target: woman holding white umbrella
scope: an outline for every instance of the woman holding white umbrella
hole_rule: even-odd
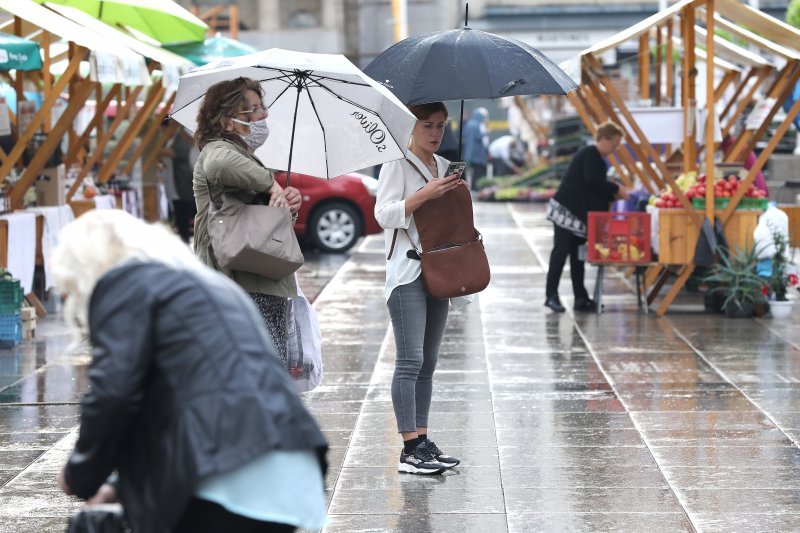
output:
[[[219,266],[210,246],[208,223],[210,201],[221,205],[223,194],[233,195],[246,203],[252,203],[258,194],[268,193],[270,206],[288,207],[295,217],[301,205],[300,192],[290,186],[283,190],[276,181],[272,171],[266,168],[254,154],[255,150],[263,145],[269,134],[267,119],[269,112],[263,102],[263,92],[258,82],[243,77],[220,82],[209,88],[198,110],[195,140],[201,152],[195,166],[193,186],[197,208],[195,227],[194,250],[206,265],[229,276],[249,294],[259,309],[275,344],[282,363],[286,366],[287,360],[286,343],[288,298],[298,295],[294,274],[279,280],[271,280],[257,274],[234,270],[226,271]]]

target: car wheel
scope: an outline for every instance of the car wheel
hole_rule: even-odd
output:
[[[313,244],[323,251],[328,252],[341,253],[349,250],[363,233],[361,218],[356,209],[344,202],[330,202],[319,207],[313,214],[310,225],[310,236]]]

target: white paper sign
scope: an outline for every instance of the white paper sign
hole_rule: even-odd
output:
[[[6,136],[11,135],[11,125],[9,111],[8,106],[4,101],[0,103],[0,136]]]
[[[117,59],[114,55],[94,50],[91,54],[91,76],[94,81],[101,83],[107,83],[112,84],[122,82],[122,77],[118,67]]]
[[[746,119],[745,129],[750,130],[756,130],[763,124],[771,110],[774,106],[777,100],[773,98],[765,98],[758,101]]]
[[[18,131],[21,136],[28,128],[31,123],[36,112],[36,102],[28,100],[18,101],[18,111],[17,115]]]

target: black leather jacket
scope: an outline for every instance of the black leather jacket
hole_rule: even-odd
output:
[[[201,478],[237,468],[269,450],[316,450],[325,472],[326,440],[298,397],[286,372],[281,368],[261,316],[245,293],[227,278],[209,270],[174,269],[163,264],[132,261],[110,271],[99,280],[91,297],[89,321],[93,358],[89,372],[90,386],[82,401],[80,435],[65,471],[66,484],[81,498],[91,497],[114,469],[118,469],[120,496],[130,523],[138,533],[168,532],[179,518]]]

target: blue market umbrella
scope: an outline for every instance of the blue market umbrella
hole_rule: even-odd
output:
[[[189,42],[163,45],[164,48],[184,57],[188,59],[198,66],[204,65],[218,59],[245,55],[255,53],[256,49],[248,45],[233,39],[218,34],[211,38],[208,38],[201,42]]]
[[[35,42],[13,35],[0,32],[0,71],[18,70],[27,71],[32,71],[39,70],[43,67],[39,49],[39,45]]]

